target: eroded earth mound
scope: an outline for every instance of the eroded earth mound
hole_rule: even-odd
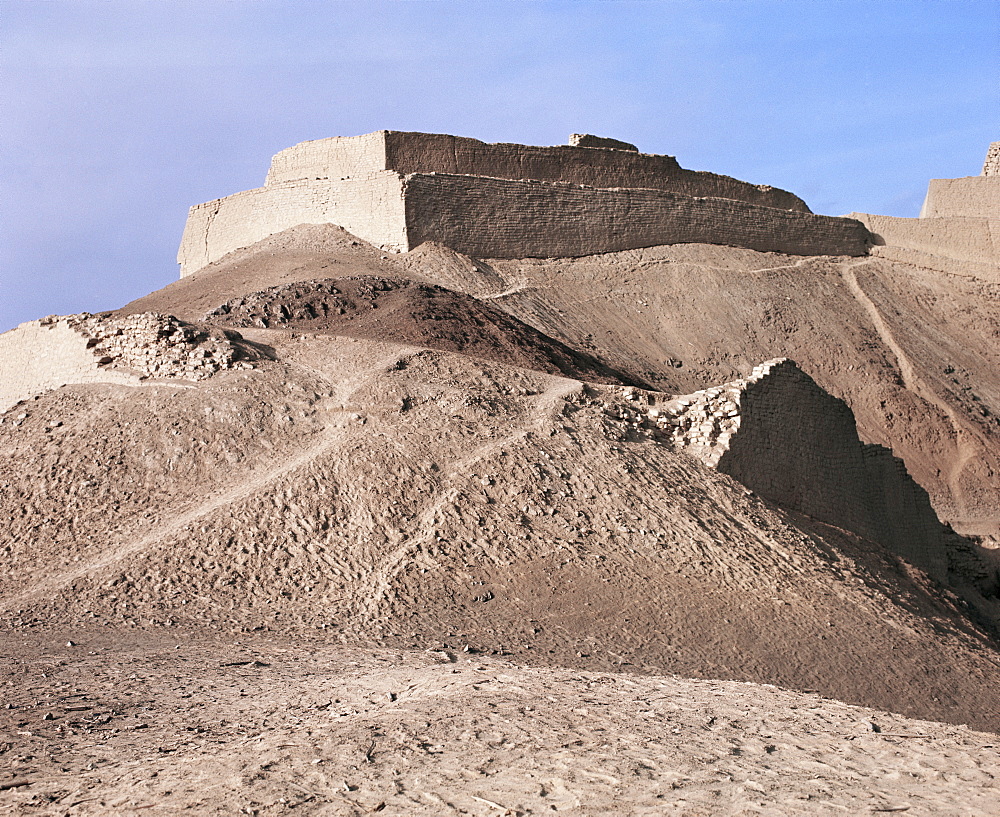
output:
[[[22,392],[0,419],[0,520],[3,524],[0,614],[10,689],[31,689],[6,711],[15,780],[39,780],[5,794],[25,815],[50,807],[83,814],[114,808],[213,808],[224,799],[263,814],[301,807],[320,813],[487,813],[730,812],[818,813],[834,808],[989,814],[996,764],[992,739],[953,725],[1000,731],[997,540],[1000,294],[992,284],[882,259],[802,258],[718,246],[678,245],[574,259],[475,260],[432,244],[392,257],[333,227],[302,226],[235,253],[123,309],[120,320],[200,321],[246,355],[200,379],[167,370],[120,382],[76,381]],[[109,770],[99,781],[41,754],[39,736],[51,736],[77,754],[99,733],[116,749],[91,761]],[[198,692],[218,726],[167,699],[190,670],[204,680]],[[219,766],[182,789],[180,759],[199,764],[211,752]],[[672,676],[777,685],[800,693],[680,680]],[[153,744],[131,730],[148,728],[168,760],[143,766]],[[140,786],[129,762],[163,776]],[[807,769],[828,781],[814,789]],[[219,785],[219,799],[195,791]]]

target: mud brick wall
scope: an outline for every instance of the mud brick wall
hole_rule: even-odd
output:
[[[136,375],[110,369],[101,363],[101,358],[88,347],[86,338],[65,321],[43,319],[25,323],[0,335],[0,414],[21,401],[71,383],[110,383],[133,384],[139,382]],[[16,417],[8,419],[16,424]]]
[[[995,264],[1000,254],[1000,213],[994,219],[976,218],[904,218],[858,213],[852,213],[851,217],[859,220],[874,234],[876,244],[907,249],[979,264]]]
[[[27,323],[0,335],[0,413],[19,402],[69,384],[104,383],[135,385],[148,378],[202,380],[220,370],[251,367],[255,351],[240,341],[238,334],[200,328],[166,315],[143,313],[122,317],[83,313],[69,316],[53,316]]]
[[[1000,176],[1000,142],[994,142],[989,146],[982,171],[982,176]]]
[[[729,199],[692,197],[648,189],[601,189],[578,186],[443,174],[416,174],[406,178],[405,192],[407,234],[411,247],[432,239],[472,256],[501,258],[578,256],[673,243],[713,243],[800,255],[865,255],[870,235],[858,221],[762,207]]]
[[[364,240],[392,251],[404,251],[411,248],[406,239],[402,192],[402,179],[395,173],[379,172],[344,180],[336,179],[284,181],[191,207],[177,257],[182,278],[235,250],[249,246],[271,235],[300,224],[336,224]]]
[[[934,179],[929,182],[928,191],[920,213],[920,218],[982,218],[1000,220],[1000,175],[984,175],[952,179]]]
[[[443,173],[511,179],[565,182],[605,188],[617,187],[662,189],[691,195],[731,198],[770,207],[809,212],[806,203],[792,193],[765,185],[755,185],[725,176],[681,168],[674,157],[617,150],[600,150],[570,146],[530,146],[514,144],[490,144],[474,139],[440,134],[384,131],[357,137],[340,137],[301,143],[274,156],[266,184],[323,178],[337,180],[389,169],[403,175],[418,173]]]
[[[925,491],[908,476],[903,463],[884,447],[860,443],[853,414],[844,402],[828,394],[790,360],[778,358],[755,367],[750,377],[688,395],[676,397],[648,412],[661,429],[669,431],[675,444],[708,465],[730,475],[768,500],[880,543],[934,575],[943,576],[947,567],[941,528]]]

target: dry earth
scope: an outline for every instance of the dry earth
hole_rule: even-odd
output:
[[[995,285],[878,259],[798,258],[713,246],[671,246],[590,258],[489,262],[430,245],[389,257],[338,229],[302,226],[232,255],[123,309],[236,326],[261,355],[251,366],[196,382],[152,377],[134,385],[70,385],[20,404],[0,424],[0,621],[8,702],[0,762],[10,766],[0,805],[17,813],[355,813],[832,813],[995,814],[998,755],[990,732],[1000,731],[1000,610],[996,596],[953,575],[932,579],[877,543],[779,507],[680,450],[654,425],[630,422],[620,382],[641,382],[674,394],[723,383],[769,357],[789,356],[855,411],[862,439],[891,447],[980,563],[991,565],[997,543],[1000,292]]]
[[[995,815],[1000,762],[995,734],[904,718],[766,685],[517,666],[498,659],[440,651],[414,652],[305,645],[270,639],[211,642],[184,634],[143,633],[127,636],[71,631],[77,645],[64,647],[66,632],[19,635],[0,644],[5,663],[0,681],[13,708],[2,712],[8,772],[0,781],[0,808],[9,814],[406,815],[672,814],[811,815],[842,814]]]

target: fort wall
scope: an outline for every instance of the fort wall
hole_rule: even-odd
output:
[[[852,213],[850,217],[860,220],[876,238],[876,243],[945,257],[974,264],[996,266],[1000,255],[1000,218],[931,218],[915,219],[856,213]]]
[[[0,335],[0,414],[21,401],[68,384],[99,383],[133,384],[138,382],[137,376],[107,368],[88,345],[88,339],[64,321],[49,321],[45,319],[25,323]]]
[[[217,260],[232,251],[249,246],[271,235],[302,223],[334,223],[368,242],[395,252],[408,250],[402,194],[403,180],[393,172],[378,172],[343,180],[307,179],[279,182],[195,206],[191,210],[186,224],[177,258],[183,277]]]
[[[933,575],[943,577],[948,565],[942,538],[943,531],[925,491],[907,474],[904,463],[884,447],[860,442],[853,414],[845,402],[827,393],[789,359],[776,359],[757,366],[748,378],[670,400],[662,409],[654,409],[658,426],[671,431],[675,443],[706,464],[728,474],[757,493],[789,509],[842,528],[882,544]]]
[[[991,143],[988,149],[981,175],[984,176],[1000,176],[1000,141]]]
[[[758,206],[725,198],[699,198],[653,189],[601,189],[572,185],[442,174],[416,174],[406,178],[405,190],[407,235],[411,247],[432,239],[469,255],[495,258],[576,256],[675,243],[712,243],[800,255],[864,255],[870,235],[858,221]]]
[[[564,182],[605,188],[618,187],[664,189],[689,195],[730,198],[764,206],[810,212],[806,203],[795,194],[765,185],[756,185],[725,176],[681,168],[674,157],[616,149],[570,146],[534,146],[500,143],[493,144],[470,138],[447,135],[391,131],[383,131],[356,137],[338,137],[302,143],[275,155],[265,184],[323,178],[340,179],[389,169],[403,175],[418,173],[444,173],[510,179]]]
[[[20,402],[66,385],[97,383],[135,385],[148,378],[200,380],[224,369],[252,367],[250,361],[260,356],[256,349],[247,346],[238,333],[197,327],[169,316],[152,313],[140,313],[127,316],[81,314],[65,316],[53,316],[23,324],[0,335],[0,415]],[[16,426],[19,419],[16,415],[11,420]]]
[[[953,179],[934,179],[929,182],[928,191],[920,213],[920,218],[991,218],[1000,219],[1000,175],[966,177]]]
[[[643,154],[611,147],[538,147],[509,144],[489,144],[473,139],[437,134],[382,131],[357,137],[339,137],[302,143],[275,155],[264,186],[192,207],[178,254],[182,278],[233,252],[297,225],[332,223],[386,251],[405,251],[432,240],[480,257],[576,256],[671,243],[714,243],[795,254],[864,255],[868,234],[858,222],[813,215],[802,200],[788,192],[719,175],[682,169],[673,157]]]

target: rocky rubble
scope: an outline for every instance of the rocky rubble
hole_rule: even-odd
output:
[[[141,313],[124,317],[82,313],[68,316],[51,316],[41,320],[43,326],[62,321],[87,339],[87,345],[99,359],[100,364],[133,370],[142,378],[181,378],[191,380],[202,380],[221,370],[251,368],[250,360],[261,357],[259,353],[243,341],[240,333],[230,330],[222,330],[187,323],[172,316],[155,313]]]

